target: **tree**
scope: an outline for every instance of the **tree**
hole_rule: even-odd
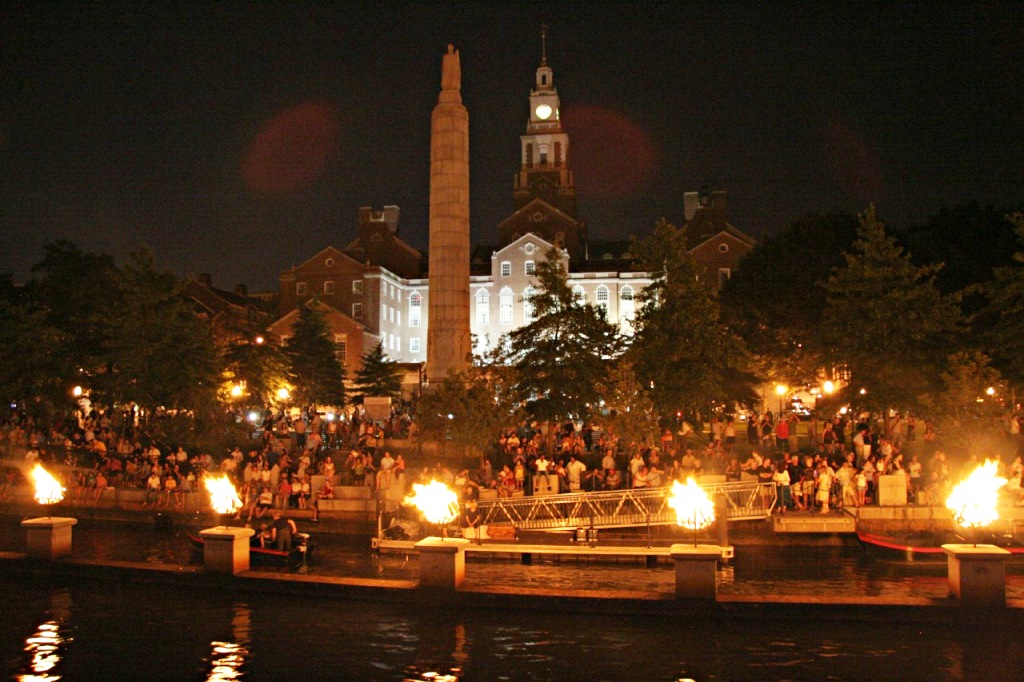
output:
[[[487,369],[476,366],[457,374],[449,375],[420,400],[417,411],[417,423],[422,438],[439,442],[449,442],[478,454],[482,454],[495,444],[498,432],[501,428],[517,423],[521,418],[518,408],[507,391],[503,390],[501,369],[491,368]]]
[[[515,396],[533,418],[551,423],[567,419],[587,419],[601,401],[601,387],[607,385],[610,361],[621,352],[621,338],[615,325],[609,323],[603,310],[578,298],[569,286],[561,249],[551,248],[536,269],[537,290],[525,301],[533,320],[504,337],[498,351],[499,362],[515,368]]]
[[[940,389],[935,393],[924,396],[922,400],[928,412],[934,419],[943,446],[968,455],[975,455],[981,458],[1012,453],[999,451],[1008,445],[1002,436],[1001,419],[1005,413],[1001,398],[1005,393],[1005,387],[998,371],[990,365],[990,359],[982,353],[974,351],[956,353],[949,357],[948,367],[940,376]]]
[[[606,393],[606,406],[609,410],[609,415],[604,421],[605,425],[621,438],[627,445],[648,446],[653,445],[657,442],[660,426],[659,415],[649,394],[637,380],[634,369],[628,361],[621,359],[612,369],[609,379],[610,384]]]
[[[1016,385],[1024,384],[1024,251],[1019,250],[1013,255],[1014,265],[995,269],[993,280],[982,289],[987,297],[987,305],[974,319],[975,328],[984,330],[981,336],[985,348],[991,355],[996,366]],[[1015,224],[1020,246],[1024,246],[1024,214],[1019,212],[1006,217]]]
[[[640,294],[641,305],[635,321],[636,332],[628,353],[638,381],[648,392],[661,417],[670,418],[678,411],[702,415],[715,403],[731,406],[736,403],[747,404],[756,400],[752,387],[755,378],[748,372],[749,356],[741,338],[721,322],[718,301],[686,247],[683,231],[661,219],[650,237],[634,244],[634,251],[645,268],[655,274],[655,281]]]
[[[835,270],[826,282],[827,304],[817,339],[824,358],[833,365],[844,368],[848,376],[846,396],[857,400],[858,404],[882,413],[887,433],[890,409],[911,409],[919,405],[919,397],[933,390],[949,349],[954,346],[962,321],[955,298],[942,295],[935,286],[935,276],[942,265],[917,266],[877,219],[873,204],[859,217],[860,227],[853,253],[844,254],[845,265]]]
[[[110,377],[114,401],[124,403],[133,402],[151,409],[162,407],[206,411],[215,405],[219,366],[215,346],[208,327],[198,319],[181,291],[181,283],[171,272],[157,271],[152,253],[148,249],[130,253],[128,261],[118,274],[113,306],[107,313],[109,323],[105,328],[108,365],[115,369]]]
[[[32,271],[41,275],[26,287],[31,299],[47,310],[49,322],[63,333],[66,343],[62,352],[69,362],[88,373],[108,371],[106,364],[109,359],[109,313],[118,303],[121,292],[119,285],[120,273],[111,255],[85,253],[70,241],[59,240],[45,245],[44,259],[32,267]]]
[[[399,398],[401,394],[402,371],[398,364],[385,357],[382,341],[373,350],[363,355],[363,366],[358,372],[355,382],[358,392],[355,401],[361,403],[364,397],[384,397]]]
[[[293,326],[293,333],[283,350],[288,362],[289,379],[293,384],[292,394],[297,403],[342,406],[346,402],[345,386],[345,370],[337,355],[337,348],[333,342],[328,324],[314,300],[311,304],[300,306],[298,318]]]
[[[244,391],[252,404],[264,406],[274,403],[279,390],[287,385],[289,367],[288,359],[280,348],[265,341],[266,334],[248,335],[244,341],[227,346],[222,356],[224,381],[223,388],[229,397],[232,386],[244,384]]]
[[[776,235],[766,237],[747,255],[721,292],[722,319],[738,333],[757,360],[758,372],[761,376],[789,386],[803,386],[815,382],[824,363],[813,341],[819,330],[827,296],[824,284],[833,269],[843,264],[843,252],[850,250],[856,238],[858,223],[854,215],[846,213],[806,214]]]
[[[49,324],[47,310],[20,299],[6,277],[0,296],[0,397],[5,403],[17,402],[22,404],[31,412],[44,416],[67,400],[75,375],[74,366],[68,362],[65,353],[66,337],[63,332]]]

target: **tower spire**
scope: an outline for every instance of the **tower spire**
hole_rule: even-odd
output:
[[[541,24],[540,29],[541,29],[542,49],[542,55],[541,64],[546,66],[546,38],[547,32],[549,27],[545,24]]]

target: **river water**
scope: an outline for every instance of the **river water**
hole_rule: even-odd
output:
[[[712,624],[664,618],[483,611],[456,613],[445,610],[266,595],[231,596],[203,590],[193,594],[147,584],[109,584],[99,588],[73,584],[37,584],[27,581],[0,585],[0,599],[8,607],[0,625],[0,650],[6,679],[299,680],[416,680],[439,679],[490,680],[1015,680],[1024,679],[1024,646],[1019,633],[943,627],[816,622],[781,622]],[[854,547],[740,548],[734,561],[718,574],[721,594],[835,594],[876,596],[882,604],[891,596],[945,596],[945,567],[871,561]],[[514,584],[550,588],[642,589],[673,592],[672,567],[647,568],[635,563],[597,565],[573,562],[469,561],[467,588]],[[149,525],[130,526],[83,521],[75,528],[74,551],[76,557],[183,565],[196,560],[183,531],[162,532]],[[378,557],[369,551],[367,538],[323,536],[311,574],[406,579],[417,577],[417,561],[400,555]],[[0,519],[0,550],[19,551],[24,543],[15,519]],[[1024,575],[1014,566],[1007,581],[1010,596],[1024,595]]]

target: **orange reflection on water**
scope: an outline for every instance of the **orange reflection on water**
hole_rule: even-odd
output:
[[[59,631],[59,624],[55,621],[48,621],[39,625],[36,632],[26,639],[25,651],[31,655],[31,673],[22,674],[18,678],[20,682],[29,682],[50,681],[62,679],[60,675],[51,674],[60,661],[60,647],[65,641]]]

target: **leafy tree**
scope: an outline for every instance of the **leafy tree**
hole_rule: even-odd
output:
[[[299,306],[299,316],[293,327],[293,335],[289,338],[283,352],[288,362],[290,380],[293,386],[292,394],[295,400],[304,404],[316,404],[336,406],[343,406],[346,400],[345,385],[345,370],[337,355],[337,349],[334,343],[326,320],[314,301],[311,305]]]
[[[399,398],[401,394],[402,371],[399,365],[385,356],[382,341],[373,350],[363,355],[363,366],[358,372],[355,382],[358,392],[355,402],[361,402],[366,396]]]
[[[178,408],[208,412],[215,404],[219,365],[213,340],[207,327],[195,315],[181,291],[181,283],[171,272],[157,271],[152,253],[146,249],[130,254],[128,263],[119,271],[114,304],[107,314],[109,323],[105,328],[108,363],[114,370],[110,376],[112,393],[117,402],[134,402],[151,409],[159,407]]]
[[[494,445],[499,428],[517,423],[521,416],[509,393],[504,390],[500,370],[488,370],[478,367],[473,367],[458,374],[449,375],[420,400],[417,411],[417,424],[424,439],[440,442],[447,441],[480,455]]]
[[[714,402],[728,405],[752,403],[755,399],[752,387],[755,378],[748,371],[749,357],[744,344],[738,335],[721,322],[718,301],[686,247],[683,230],[661,219],[650,237],[634,244],[634,251],[645,268],[656,275],[654,282],[642,292],[635,324],[636,332],[628,354],[639,384],[645,387],[661,417],[668,418],[679,411],[703,415]]]
[[[611,372],[609,379],[610,383],[606,395],[606,406],[610,411],[610,416],[603,420],[606,426],[631,446],[647,446],[654,445],[660,432],[659,416],[650,395],[643,387],[637,379],[632,365],[624,359],[616,363]]]
[[[929,414],[935,419],[937,430],[943,446],[968,455],[975,455],[982,458],[996,454],[1013,454],[999,451],[1008,445],[1002,435],[1001,417],[1004,413],[1001,396],[1005,395],[1005,386],[997,370],[991,366],[989,358],[982,353],[976,351],[958,352],[949,357],[948,367],[941,375],[940,391],[924,396],[922,400]]]
[[[532,311],[532,321],[504,337],[498,355],[500,362],[514,368],[516,399],[534,419],[551,423],[571,418],[586,419],[600,402],[602,386],[607,385],[610,361],[621,352],[621,338],[616,326],[608,322],[603,310],[576,298],[569,284],[560,249],[551,248],[536,268],[538,287],[527,301]]]
[[[1024,384],[1024,251],[1019,250],[1013,255],[1014,265],[995,269],[993,280],[983,289],[988,301],[987,305],[974,320],[975,327],[984,331],[981,335],[985,347],[990,353],[996,366],[1016,385]],[[1016,213],[1006,217],[1014,223],[1020,244],[1024,246],[1024,213]]]
[[[945,207],[921,224],[914,224],[899,233],[898,237],[911,253],[911,257],[917,265],[944,263],[944,267],[936,274],[935,285],[944,294],[953,294],[993,280],[993,269],[1010,266],[1016,249],[1014,227],[1004,212],[990,206],[982,207],[975,202],[964,205]],[[969,312],[974,312],[984,301],[980,298],[968,300]]]
[[[108,370],[104,365],[109,358],[109,313],[119,302],[121,291],[118,285],[120,274],[111,255],[85,253],[70,241],[60,240],[46,245],[44,259],[32,267],[32,272],[40,274],[27,287],[30,297],[49,312],[50,323],[64,333],[67,342],[63,352],[68,361],[89,373]]]
[[[74,367],[68,363],[64,354],[66,338],[63,332],[49,324],[47,310],[20,299],[10,284],[9,278],[5,278],[3,292],[0,296],[0,392],[0,399],[22,403],[31,412],[44,416],[66,401],[75,376]]]
[[[856,217],[847,213],[805,215],[776,235],[766,237],[746,257],[721,292],[722,319],[740,335],[757,360],[758,372],[761,376],[789,386],[801,386],[814,382],[824,364],[813,341],[819,330],[827,296],[824,284],[833,269],[843,264],[842,252],[849,250],[856,238],[858,223]]]
[[[954,346],[962,319],[954,298],[942,296],[935,285],[935,276],[942,265],[917,266],[877,219],[873,204],[859,218],[861,223],[853,253],[844,254],[845,266],[836,269],[827,281],[828,303],[817,338],[824,358],[833,365],[843,367],[848,375],[847,397],[856,397],[860,405],[883,413],[887,433],[889,409],[911,409],[918,405],[920,396],[933,390],[949,349]]]
[[[289,368],[288,359],[281,349],[272,344],[265,342],[266,335],[249,335],[241,342],[230,345],[224,351],[222,360],[224,368],[222,374],[225,380],[223,389],[230,397],[230,391],[233,386],[243,383],[250,402],[262,406],[269,405],[275,401],[278,390],[286,386]]]

